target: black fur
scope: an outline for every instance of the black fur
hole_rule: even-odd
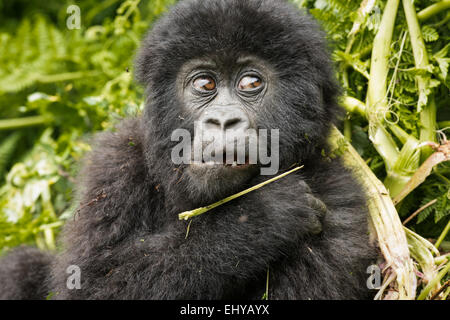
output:
[[[260,299],[265,291],[266,277],[269,268],[269,299],[354,299],[369,298],[371,294],[366,286],[366,269],[373,261],[376,252],[369,244],[367,225],[367,211],[360,187],[338,160],[329,162],[321,155],[329,129],[339,111],[336,101],[339,89],[335,81],[323,35],[311,19],[284,1],[254,0],[187,0],[178,4],[156,24],[144,41],[136,66],[138,79],[147,87],[147,105],[143,117],[124,121],[115,133],[99,134],[94,150],[86,162],[81,187],[80,206],[73,220],[66,224],[63,239],[64,251],[55,259],[49,279],[50,290],[60,299],[209,299],[235,298]],[[216,180],[209,189],[199,192],[194,181],[185,174],[185,166],[175,166],[170,160],[171,132],[180,127],[192,129],[192,119],[183,109],[183,101],[179,101],[175,84],[179,69],[189,59],[209,57],[224,66],[231,64],[242,54],[254,55],[268,63],[277,74],[277,88],[269,104],[261,107],[257,114],[259,128],[280,128],[280,153],[281,169],[285,170],[294,163],[304,163],[304,168],[298,172],[210,211],[193,219],[186,238],[188,222],[178,220],[178,213],[204,205],[269,178],[257,175],[234,190],[226,187],[231,181]],[[9,298],[46,297],[43,288],[32,293],[24,292],[22,280],[8,277],[11,272],[30,274],[20,269],[27,259],[16,253],[0,263],[0,287],[7,283],[10,290],[0,297]],[[81,268],[81,290],[66,289],[67,267],[74,264]],[[327,213],[312,204],[311,199],[320,199],[327,207]]]
[[[3,258],[0,264],[0,300],[9,299],[32,300],[43,299],[47,297],[48,293],[46,282],[50,273],[50,264],[54,258],[51,255],[34,248],[20,246]]]

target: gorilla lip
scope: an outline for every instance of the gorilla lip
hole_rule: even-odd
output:
[[[205,161],[203,158],[201,162],[191,162],[191,164],[197,165],[218,166],[224,166],[222,167],[237,169],[246,168],[250,166],[250,161],[248,156],[245,157],[245,159],[244,163],[238,163],[237,155],[235,153],[234,158],[232,164],[230,160],[228,159],[227,159],[225,154],[223,154],[223,161],[213,161],[215,160],[209,161]]]
[[[227,168],[236,169],[242,169],[251,166],[251,165],[247,160],[245,163],[241,164],[239,164],[235,161],[231,164],[212,161],[202,161],[201,163],[195,162],[191,163],[191,165],[198,166],[219,166]]]

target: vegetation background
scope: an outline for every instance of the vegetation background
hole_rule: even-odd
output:
[[[0,254],[20,244],[31,244],[47,250],[56,250],[56,237],[65,221],[71,218],[75,211],[74,184],[80,159],[90,148],[88,142],[94,132],[114,129],[114,125],[123,117],[140,114],[143,107],[143,89],[133,81],[133,58],[141,38],[149,27],[175,0],[80,0],[76,1],[46,0],[0,0]],[[329,36],[338,77],[344,89],[342,101],[348,112],[341,130],[368,166],[385,185],[394,199],[433,151],[419,143],[429,141],[445,144],[450,134],[450,101],[448,76],[450,0],[415,0],[411,11],[400,2],[397,12],[387,7],[399,0],[292,0],[297,6],[305,8],[319,21]],[[442,254],[450,251],[450,162],[443,161],[436,165],[423,183],[397,204],[397,211],[403,221],[415,214],[407,223],[407,227],[436,244],[437,239]],[[385,89],[378,80],[384,69],[370,62],[381,49],[375,35],[383,35],[382,20],[390,14],[395,21],[390,40],[386,42]],[[69,15],[67,9],[72,3],[80,7],[82,28],[70,30],[66,25]],[[382,105],[370,105],[370,99],[380,93],[386,98]],[[448,274],[440,278],[443,284],[449,278]]]

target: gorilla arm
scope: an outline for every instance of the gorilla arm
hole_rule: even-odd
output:
[[[290,182],[284,180],[284,187],[278,184],[276,190],[260,192],[236,202],[213,210],[194,219],[191,224],[189,233],[186,237],[187,223],[175,220],[164,231],[154,234],[148,233],[125,242],[114,251],[122,256],[123,264],[118,266],[107,282],[128,279],[119,295],[126,298],[171,299],[220,299],[242,290],[248,282],[257,280],[258,276],[265,276],[268,265],[295,249],[300,237],[321,231],[320,217],[324,211],[312,209],[308,202],[311,197],[302,183],[293,186],[292,178]],[[286,199],[286,193],[280,190],[289,188],[292,196],[295,188],[295,198]],[[274,198],[271,192],[283,194],[281,199]]]
[[[187,222],[178,220],[177,213],[169,214],[160,193],[154,191],[156,182],[150,181],[145,172],[145,163],[142,156],[139,125],[134,120],[126,122],[117,133],[103,133],[84,171],[84,199],[73,221],[67,224],[64,237],[66,250],[60,255],[53,271],[53,287],[57,293],[56,298],[111,299],[168,299],[223,298],[243,291],[246,285],[260,278],[264,279],[268,265],[295,250],[301,237],[320,232],[324,209],[312,195],[306,183],[297,175],[292,174],[249,194],[192,219],[187,238]],[[74,264],[81,268],[81,290],[70,290],[66,289],[67,267]],[[257,180],[267,180],[265,176]],[[129,144],[131,138],[134,144]]]
[[[296,248],[296,242],[307,233],[318,233],[321,228],[318,216],[323,213],[305,206],[306,200],[302,195],[297,194],[297,198],[303,198],[304,202],[298,200],[276,205],[265,203],[258,205],[258,201],[269,195],[261,193],[249,199],[214,210],[201,217],[194,218],[186,239],[186,223],[177,221],[170,225],[166,231],[155,235],[150,234],[131,243],[127,243],[128,248],[120,251],[130,254],[124,260],[133,264],[133,269],[125,266],[116,274],[120,277],[122,272],[135,279],[136,283],[131,283],[124,288],[124,294],[128,289],[136,291],[138,285],[141,291],[136,297],[142,296],[153,299],[198,299],[203,298],[218,299],[226,297],[243,289],[248,282],[266,274],[268,265]]]

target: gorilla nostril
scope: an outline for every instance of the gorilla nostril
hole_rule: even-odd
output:
[[[231,129],[235,127],[242,122],[243,122],[243,120],[239,118],[234,118],[226,120],[224,125],[225,129]]]
[[[218,120],[214,118],[210,118],[206,120],[205,123],[206,124],[208,124],[216,126],[221,127],[221,122]]]
[[[204,125],[206,130],[219,130],[223,131],[230,130],[244,130],[249,128],[250,122],[246,113],[238,107],[232,107],[228,106],[227,108],[221,106],[219,107],[214,107],[207,111],[203,114],[200,120],[202,125]]]

